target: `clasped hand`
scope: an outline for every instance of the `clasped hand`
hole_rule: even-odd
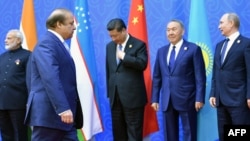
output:
[[[125,55],[125,52],[124,52],[120,50],[118,50],[117,53],[117,57],[121,60],[123,60]]]

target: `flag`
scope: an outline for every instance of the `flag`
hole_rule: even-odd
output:
[[[37,41],[37,34],[36,29],[35,16],[34,9],[33,0],[24,0],[23,4],[22,13],[21,21],[20,26],[20,30],[23,34],[24,39],[23,40],[22,46],[24,49],[31,50],[31,52],[34,48]]]
[[[77,136],[80,138],[86,140],[90,140],[94,135],[103,131],[102,123],[100,117],[99,109],[97,103],[96,97],[98,93],[96,62],[95,61],[95,53],[92,40],[92,34],[90,24],[90,17],[88,9],[88,5],[87,0],[77,0],[75,4],[75,19],[77,27],[75,32],[72,38],[71,43],[70,51],[75,63],[76,68],[77,84],[78,92],[82,107],[84,120],[84,125],[82,129],[82,136]]]
[[[147,50],[149,50],[148,45],[147,34],[147,30],[145,12],[144,1],[142,0],[132,0],[131,3],[128,27],[128,32],[135,37],[145,42],[147,47]],[[159,130],[156,113],[152,108],[150,102],[146,104],[144,116],[143,133],[143,137],[144,137],[150,134]],[[146,70],[144,72],[144,76],[147,93],[147,97],[148,101],[150,101],[151,97],[152,83],[151,71],[150,66],[150,56],[148,51],[148,62]]]
[[[188,34],[188,40],[195,43],[201,47],[205,63],[207,79],[206,86],[207,86],[206,93],[206,101],[208,102],[209,97],[209,93],[211,85],[211,79],[213,60],[213,49],[212,49],[210,36],[209,29],[208,25],[204,0],[192,0],[191,3]],[[196,140],[209,141],[213,141],[217,139],[218,139],[217,131],[213,130],[215,129],[213,128],[217,126],[217,121],[215,109],[211,108],[209,104],[205,104],[201,111],[198,114],[198,139]]]
[[[34,5],[33,0],[24,0],[23,2],[22,15],[20,25],[20,30],[23,34],[23,37],[22,48],[32,51],[33,51],[34,48],[37,42],[36,22],[35,18]],[[29,141],[31,140],[31,131],[30,127],[28,132],[29,136]]]

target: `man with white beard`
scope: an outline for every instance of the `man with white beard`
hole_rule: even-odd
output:
[[[26,108],[26,104],[28,95],[28,91],[26,85],[26,66],[30,55],[30,51],[23,49],[21,45],[22,43],[23,37],[22,33],[18,30],[13,29],[9,31],[6,36],[5,42],[5,46],[6,52],[0,55],[0,127],[2,139],[4,141],[28,141],[28,132],[27,134],[28,129],[26,125],[24,125],[24,120]]]

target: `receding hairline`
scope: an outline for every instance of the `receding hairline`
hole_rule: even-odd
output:
[[[167,23],[167,27],[170,23],[178,23],[176,24],[180,25],[180,27],[184,30],[185,27],[184,26],[183,22],[181,20],[177,19],[173,19],[171,20]]]
[[[49,16],[46,21],[46,26],[48,29],[52,29],[56,28],[56,26],[57,22],[62,23],[69,17],[73,16],[73,13],[67,9],[63,8],[57,8],[59,9],[55,9]]]
[[[48,20],[56,16],[62,15],[65,16],[65,15],[70,13],[72,12],[67,9],[61,8],[57,8],[59,9],[56,9],[49,15]]]

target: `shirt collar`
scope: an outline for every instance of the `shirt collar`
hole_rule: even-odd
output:
[[[55,36],[59,38],[59,40],[63,43],[65,41],[62,37],[61,35],[54,31],[50,29],[47,30],[49,31],[55,35]]]
[[[121,45],[123,46],[121,47],[125,47],[128,40],[130,36],[131,35],[127,34],[126,39]]]
[[[236,39],[240,34],[238,31],[234,33],[227,37],[228,38],[230,39],[228,40],[233,42],[235,39],[236,41]]]
[[[170,47],[172,48],[174,46],[177,48],[175,49],[179,49],[183,43],[183,39],[182,39],[178,42],[176,43],[178,44],[173,45],[172,43]]]

